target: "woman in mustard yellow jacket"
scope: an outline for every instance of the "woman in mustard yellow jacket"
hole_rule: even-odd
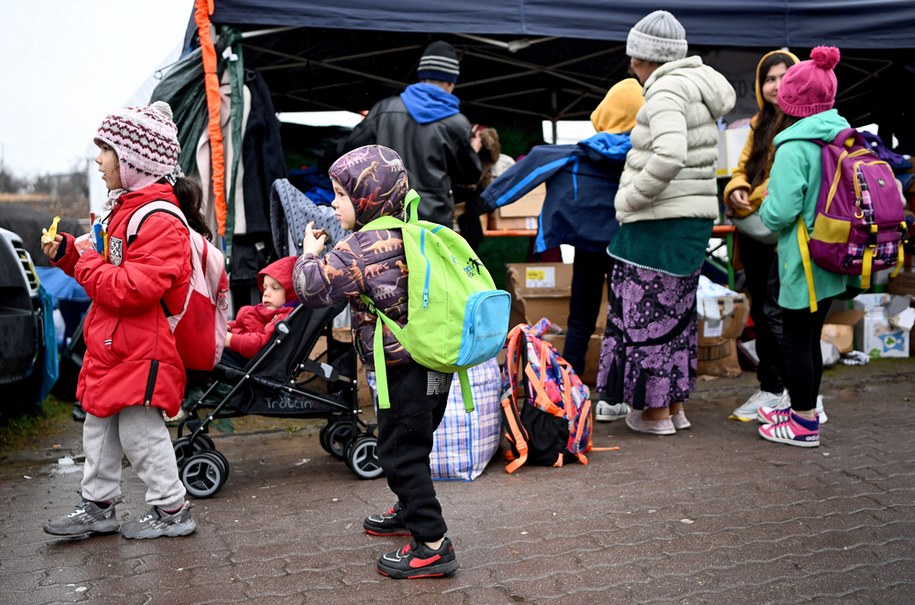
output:
[[[733,411],[731,419],[748,422],[757,420],[757,411],[760,406],[779,407],[787,404],[787,394],[782,381],[781,356],[778,352],[778,339],[781,333],[780,310],[777,303],[778,287],[775,243],[777,236],[763,227],[757,212],[767,195],[769,178],[773,157],[773,140],[777,132],[777,119],[781,111],[777,102],[777,94],[782,78],[790,67],[800,60],[787,50],[776,50],[765,54],[758,63],[755,81],[756,98],[760,109],[751,122],[751,130],[741,154],[738,165],[725,189],[724,196],[731,218],[738,227],[737,244],[751,301],[751,311],[756,337],[756,350],[759,360],[757,368],[758,389],[748,400]]]

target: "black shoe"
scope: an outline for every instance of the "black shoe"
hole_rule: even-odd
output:
[[[459,568],[452,542],[446,537],[438,549],[434,550],[425,545],[414,540],[400,549],[381,556],[377,564],[377,570],[383,575],[397,579],[410,579],[445,576],[453,573]]]
[[[385,513],[381,514],[371,515],[365,518],[363,524],[366,533],[377,536],[409,536],[411,535],[404,522],[399,515],[400,507],[399,502]]]

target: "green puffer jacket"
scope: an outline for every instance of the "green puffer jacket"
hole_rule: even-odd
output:
[[[778,249],[779,275],[780,280],[779,305],[787,309],[802,309],[810,306],[810,296],[798,241],[797,222],[799,216],[804,220],[808,233],[812,233],[822,176],[821,147],[812,140],[831,141],[841,130],[849,127],[849,123],[833,109],[802,119],[778,134],[774,141],[776,151],[770,176],[768,196],[760,208],[760,219],[770,230],[779,232]],[[843,294],[849,285],[858,283],[861,278],[832,273],[812,264],[812,270],[816,300]]]

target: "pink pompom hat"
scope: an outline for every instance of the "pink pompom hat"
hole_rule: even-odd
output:
[[[829,46],[818,46],[811,51],[811,59],[791,66],[785,75],[778,90],[777,101],[784,114],[797,117],[805,117],[829,110],[834,106],[837,87],[837,79],[833,70],[840,60],[840,52],[838,48]]]

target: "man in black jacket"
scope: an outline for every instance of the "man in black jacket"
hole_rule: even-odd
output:
[[[477,183],[481,175],[481,164],[477,153],[481,147],[479,135],[472,135],[470,122],[458,110],[459,100],[452,94],[459,74],[459,61],[455,48],[443,41],[435,41],[428,46],[421,57],[417,71],[419,82],[409,86],[399,95],[384,99],[375,104],[366,117],[338,147],[338,155],[364,145],[377,144],[392,148],[400,154],[408,171],[410,185],[422,197],[418,212],[421,219],[452,227],[454,219],[454,201],[451,184],[470,185]]]

